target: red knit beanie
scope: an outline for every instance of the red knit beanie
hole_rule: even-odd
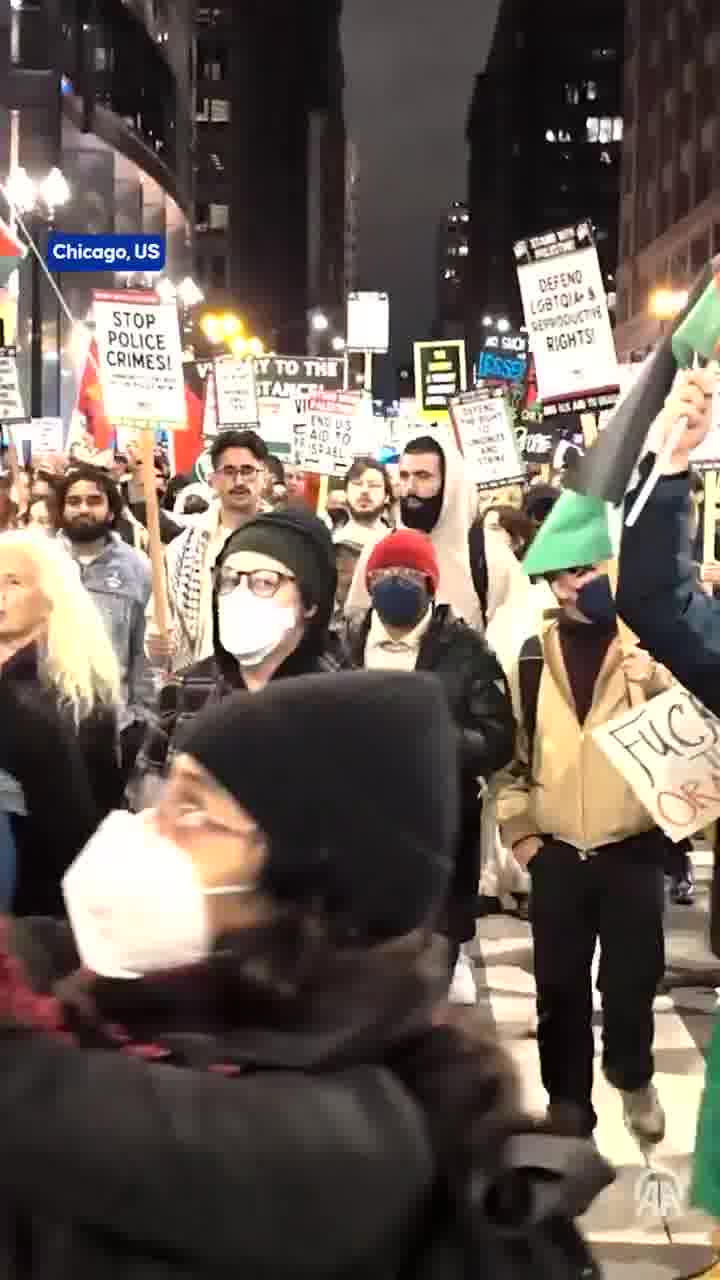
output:
[[[416,570],[425,575],[431,583],[433,596],[436,592],[439,584],[440,572],[435,550],[431,539],[423,533],[407,529],[402,529],[391,533],[380,541],[374,548],[367,562],[366,569],[366,586],[375,571],[392,568],[408,568]]]

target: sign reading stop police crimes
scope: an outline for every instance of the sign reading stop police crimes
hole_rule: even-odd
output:
[[[676,687],[594,731],[593,737],[615,768],[619,771],[653,819],[675,843],[691,836],[720,817],[720,721],[684,689]]]
[[[467,378],[466,350],[464,341],[454,340],[445,342],[420,342],[414,344],[416,394],[420,416],[429,421],[449,419],[449,401],[467,389]]]
[[[324,396],[310,402],[306,428],[296,432],[296,448],[298,464],[304,469],[322,475],[343,477],[353,462],[355,424],[358,410],[357,397],[339,395],[335,397]]]
[[[451,412],[463,453],[474,482],[479,488],[496,488],[522,480],[525,475],[525,468],[521,460],[507,403],[503,391],[481,389],[457,397],[451,403]]]
[[[539,397],[546,403],[573,398],[573,408],[577,398],[604,393],[617,393],[619,382],[617,359],[605,292],[597,253],[588,223],[581,223],[576,226],[519,241],[514,246],[526,324],[535,361]]]
[[[254,363],[252,359],[237,359],[232,356],[225,356],[215,360],[215,388],[218,425],[222,428],[247,426],[252,427],[258,424],[258,407],[255,383]]]
[[[175,302],[163,303],[154,292],[127,291],[115,292],[97,291],[94,295],[95,332],[99,361],[99,373],[106,415],[115,425],[165,427],[176,430],[187,427],[183,366],[177,308]]]

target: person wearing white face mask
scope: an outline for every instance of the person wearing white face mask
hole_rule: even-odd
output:
[[[337,582],[334,550],[329,532],[318,518],[300,506],[257,517],[229,537],[213,569],[213,601],[214,655],[179,672],[164,685],[128,793],[131,807],[138,810],[152,803],[175,753],[178,732],[206,705],[239,690],[256,693],[270,682],[284,677],[337,671],[346,665],[338,638],[328,633]]]

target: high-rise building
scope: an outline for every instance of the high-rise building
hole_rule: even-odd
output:
[[[470,212],[466,202],[454,201],[439,225],[436,242],[436,307],[433,336],[437,338],[460,338],[464,335],[465,315],[465,296],[468,279],[470,244]]]
[[[344,250],[345,257],[344,274],[344,297],[358,289],[359,267],[359,206],[361,173],[358,147],[354,142],[348,141],[345,159],[345,227]]]
[[[308,6],[293,0],[214,0],[197,6],[198,95],[197,99],[196,212],[198,274],[211,302],[214,291],[227,294],[253,330],[276,350],[305,350],[310,308],[334,308],[343,297],[345,210],[345,133],[342,109],[344,78],[339,29],[342,0],[315,0]]]
[[[610,295],[615,285],[621,148],[623,133],[622,102],[623,0],[502,0],[485,72],[477,78],[467,129],[470,153],[469,194],[471,225],[465,332],[474,350],[481,338],[483,315],[502,315],[517,327],[523,322],[512,247],[514,240],[589,218],[593,222],[600,259]]]
[[[56,167],[68,185],[69,202],[54,211],[55,225],[71,233],[151,233],[167,236],[167,276],[176,283],[191,271],[192,93],[192,0],[95,0],[91,6],[75,0],[47,0],[43,4],[0,0],[0,174],[4,177],[23,168],[36,186]],[[18,328],[21,373],[26,389],[32,381],[32,409],[69,420],[77,389],[75,367],[78,337],[43,277],[34,276],[31,254],[21,268]],[[87,318],[93,288],[128,283],[118,272],[61,274],[59,284],[71,314],[81,322]],[[43,248],[49,229],[49,210],[40,197],[30,219],[35,241]],[[1,215],[10,215],[2,201]]]
[[[720,7],[716,0],[655,0],[650,6],[639,0],[628,0],[626,7],[625,61],[624,76],[626,129],[623,146],[623,163],[617,341],[620,356],[647,350],[669,318],[665,300],[685,290],[713,254],[720,253],[720,103],[717,87],[720,70]]]

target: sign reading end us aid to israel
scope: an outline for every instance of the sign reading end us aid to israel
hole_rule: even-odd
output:
[[[165,303],[152,291],[126,291],[113,292],[96,291],[94,295],[95,334],[98,352],[100,378],[106,415],[117,426],[151,427],[182,431],[187,425],[184,376],[177,307],[174,302]]]
[[[677,686],[594,731],[593,738],[660,828],[675,842],[691,836],[720,817],[720,721],[683,688]]]
[[[619,385],[618,363],[600,265],[589,224],[581,224],[516,242],[514,248],[525,319],[535,363],[539,397],[545,404],[606,393],[617,393]]]

